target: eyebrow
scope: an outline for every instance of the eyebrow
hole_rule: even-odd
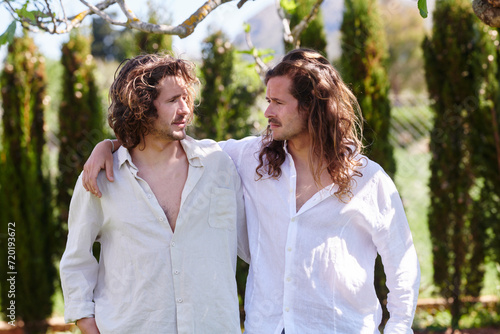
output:
[[[166,98],[168,99],[165,100],[170,100],[175,99],[182,96],[184,94],[175,94],[177,95],[173,95]]]
[[[285,101],[278,98],[272,97],[267,97],[266,95],[266,100],[268,101],[283,102]]]
[[[186,89],[182,89],[182,91],[180,93],[172,95],[173,96],[167,96],[166,100],[170,100],[181,97],[181,96],[185,95],[189,95],[187,90]]]

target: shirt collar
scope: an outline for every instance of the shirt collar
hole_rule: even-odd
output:
[[[128,161],[129,165],[133,168],[137,170],[137,167],[133,164],[131,156],[129,150],[123,146],[120,146],[118,150],[116,151],[118,163],[118,167],[121,168],[121,167],[124,163]]]
[[[192,138],[186,135],[186,138],[180,141],[181,144],[186,154],[189,164],[194,167],[203,167],[202,159],[203,157],[203,152],[197,144],[196,146],[196,141]],[[121,167],[127,160],[131,167],[137,170],[137,168],[134,164],[131,157],[129,150],[122,146],[116,152],[118,160],[118,166]]]
[[[203,160],[204,154],[204,153],[200,147],[192,137],[188,136],[186,136],[186,138],[180,141],[181,144],[187,156],[190,165],[194,167],[203,167],[202,158]]]
[[[288,150],[287,140],[284,140],[283,145],[284,150],[287,155],[289,153]]]

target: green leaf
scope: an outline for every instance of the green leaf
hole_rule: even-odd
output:
[[[13,21],[8,27],[5,32],[1,35],[0,36],[0,45],[1,45],[12,42],[15,34],[17,23],[16,25],[16,21]]]
[[[244,31],[245,33],[249,33],[251,29],[251,28],[250,24],[246,23],[243,24]]]
[[[253,55],[253,50],[236,50],[236,53],[243,54]]]
[[[52,16],[48,14],[38,10],[34,10],[29,13],[33,14],[35,17],[42,18],[48,18],[55,17],[56,13],[52,13]]]
[[[16,12],[20,18],[25,18],[31,21],[36,21],[36,17],[34,13],[32,11],[28,11],[26,7],[24,5],[21,9],[17,9]]]
[[[266,57],[265,57],[262,59],[264,63],[267,63],[274,59],[274,55],[270,55]]]
[[[298,5],[295,0],[281,0],[280,3],[280,5],[286,12],[291,13],[295,12],[296,9]]]
[[[423,18],[427,18],[428,14],[427,5],[427,0],[418,0],[418,8],[420,12],[420,14]]]
[[[258,56],[266,56],[272,54],[270,55],[274,55],[275,51],[276,50],[268,48],[266,49],[257,49],[258,53]]]

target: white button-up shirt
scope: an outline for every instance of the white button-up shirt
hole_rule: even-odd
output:
[[[420,275],[419,266],[409,227],[400,198],[393,182],[378,164],[363,157],[362,177],[355,177],[354,197],[346,205],[333,196],[335,185],[328,186],[314,195],[297,212],[296,207],[296,172],[291,154],[287,154],[279,180],[266,177],[257,181],[256,169],[261,138],[248,138],[240,141],[231,140],[220,144],[235,162],[243,183],[251,259],[245,299],[245,334],[280,334],[284,327],[286,334],[324,333],[378,333],[378,326],[381,321],[381,308],[374,289],[374,267],[377,251],[381,255],[385,268],[389,290],[388,303],[390,318],[385,328],[385,333],[413,333],[411,327],[417,300]]]
[[[70,206],[68,242],[60,267],[65,303],[65,318],[68,323],[84,317],[95,317],[100,333],[208,333],[241,333],[235,275],[238,231],[240,244],[246,241],[245,217],[240,179],[230,158],[212,141],[196,141],[189,137],[181,141],[189,162],[188,176],[182,194],[180,210],[173,234],[166,216],[148,184],[137,175],[138,171],[127,149],[121,147],[114,155],[114,183],[107,182],[103,171],[98,175],[98,184],[103,195],[100,199],[85,191],[79,178]],[[102,244],[99,264],[90,251],[95,240]],[[241,249],[248,249],[243,243]]]

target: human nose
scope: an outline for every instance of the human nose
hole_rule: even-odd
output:
[[[264,116],[267,118],[272,118],[274,116],[274,112],[271,104],[269,104],[264,113]]]
[[[183,98],[181,98],[179,104],[178,113],[181,114],[186,114],[190,112],[190,110],[187,99]]]

